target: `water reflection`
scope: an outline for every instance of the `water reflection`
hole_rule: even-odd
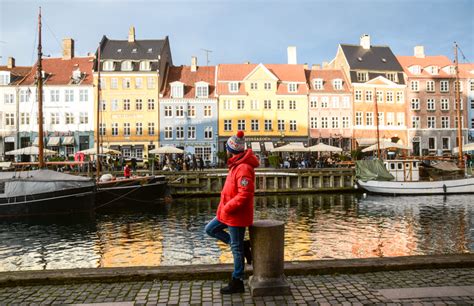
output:
[[[365,198],[352,194],[331,195],[272,196],[256,198],[255,219],[278,219],[286,222],[285,235],[285,260],[304,260],[328,258],[352,258],[474,252],[474,206],[470,196],[430,197],[395,197],[369,196]],[[124,211],[110,212],[82,217],[27,221],[0,221],[0,267],[1,271],[91,267],[148,266],[231,262],[232,257],[228,247],[208,237],[203,230],[205,224],[214,217],[219,198],[201,199],[177,199],[172,204],[159,203],[155,208],[138,212]]]

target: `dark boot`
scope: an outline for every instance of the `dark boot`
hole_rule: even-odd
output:
[[[220,293],[223,294],[243,293],[245,292],[244,284],[242,280],[232,278],[228,285],[229,286],[224,287],[220,289]]]
[[[252,262],[252,255],[250,246],[250,242],[251,241],[248,240],[244,241],[244,256],[248,264],[251,264]]]

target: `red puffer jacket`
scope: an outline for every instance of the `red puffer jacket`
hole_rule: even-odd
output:
[[[217,211],[217,219],[221,222],[229,226],[247,227],[253,224],[255,180],[255,168],[259,166],[259,161],[253,153],[251,149],[247,149],[244,153],[232,157],[228,161],[229,172],[224,185],[221,195],[221,199]]]

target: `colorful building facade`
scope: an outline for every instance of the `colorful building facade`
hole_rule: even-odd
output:
[[[464,89],[464,94],[466,99],[467,119],[467,126],[469,133],[468,138],[468,142],[474,142],[474,64],[468,63],[463,64],[459,64],[461,82],[463,83],[462,86]]]

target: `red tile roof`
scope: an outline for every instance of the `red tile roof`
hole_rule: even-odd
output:
[[[32,67],[28,66],[16,66],[12,68],[8,68],[8,66],[0,66],[0,71],[10,71],[11,77],[11,84],[14,85],[20,82],[30,71]]]
[[[180,66],[176,67],[170,67],[168,72],[168,76],[166,81],[166,85],[162,91],[163,97],[166,98],[171,98],[171,88],[170,83],[178,81],[184,83],[184,93],[183,98],[195,98],[195,83],[202,81],[209,83],[209,97],[213,97],[215,90],[215,66],[198,66],[196,72],[191,72],[191,66]]]
[[[426,56],[423,58],[412,56],[397,56],[398,61],[399,61],[408,77],[429,78],[451,78],[455,75],[444,72],[441,68],[453,65],[453,62],[446,56],[441,55],[439,56]],[[436,75],[432,74],[422,68],[430,67],[429,66],[439,66],[439,74]],[[419,65],[422,69],[421,74],[413,74],[407,69],[410,67],[415,65]]]
[[[345,94],[350,93],[350,88],[349,83],[346,78],[342,70],[325,70],[320,69],[316,70],[305,70],[306,75],[310,93],[338,93]],[[343,84],[343,90],[335,90],[332,81],[335,79],[342,79],[343,81],[342,86]],[[315,79],[323,79],[323,90],[315,90],[313,80]]]
[[[466,63],[462,64],[459,64],[459,77],[462,78],[474,78],[474,63]]]
[[[75,57],[69,60],[64,60],[61,58],[47,58],[42,60],[42,67],[46,74],[45,85],[70,85],[73,71],[79,68],[82,73],[85,73],[85,77],[79,85],[91,85],[93,81],[92,69],[93,65],[93,57]],[[32,69],[25,80],[20,84],[25,85],[30,85],[34,84],[35,80],[36,69]],[[36,68],[36,64],[32,67]]]

